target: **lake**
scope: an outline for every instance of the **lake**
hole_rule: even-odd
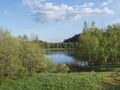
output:
[[[87,65],[87,62],[78,60],[76,59],[72,56],[73,52],[73,50],[46,50],[46,56],[48,59],[52,59],[55,63],[59,63],[70,64],[77,64],[81,66]]]

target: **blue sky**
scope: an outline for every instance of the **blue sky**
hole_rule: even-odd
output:
[[[25,34],[29,36],[33,33],[39,35],[39,38],[44,41],[53,42],[60,42],[81,32],[83,26],[83,22],[85,21],[89,21],[87,22],[90,23],[93,21],[95,21],[97,26],[101,28],[105,28],[108,24],[119,23],[120,21],[120,4],[119,6],[120,0],[0,0],[0,27],[7,28],[9,29],[12,34],[16,36]]]

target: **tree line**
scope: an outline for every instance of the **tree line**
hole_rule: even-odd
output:
[[[88,65],[93,66],[100,66],[106,64],[120,64],[120,24],[116,24],[110,25],[107,26],[106,30],[101,29],[96,27],[94,22],[92,22],[91,27],[88,27],[88,26],[87,22],[84,22],[84,27],[82,33],[80,34],[78,44],[76,46],[75,53],[76,51],[75,55],[81,60],[84,60],[88,62]]]
[[[42,44],[43,48],[48,49],[59,48],[57,49],[63,48],[67,49],[68,48],[74,48],[75,47],[75,43],[69,42],[65,42],[61,43],[63,42],[57,43],[53,43],[43,42]]]

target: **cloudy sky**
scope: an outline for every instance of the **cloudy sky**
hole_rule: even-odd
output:
[[[63,40],[81,32],[83,26],[83,22],[85,21],[89,21],[87,22],[90,23],[93,21],[95,21],[97,26],[101,28],[105,28],[108,24],[119,23],[120,21],[120,4],[119,6],[120,0],[0,0],[0,27],[7,28],[10,30],[12,34],[16,36],[19,35],[27,34],[29,36],[32,34],[30,33],[38,34],[40,39],[44,41],[53,42],[59,42],[63,41]]]

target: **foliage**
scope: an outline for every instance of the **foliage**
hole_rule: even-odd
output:
[[[10,34],[7,30],[6,28],[3,32],[3,28],[0,28],[0,41],[10,36]]]
[[[24,73],[25,70],[23,66],[22,68],[22,63],[20,59],[20,55],[21,51],[20,53],[21,46],[20,42],[14,38],[10,37],[7,37],[3,39],[0,41],[0,77],[10,77],[19,76]]]
[[[67,49],[71,48],[74,48],[75,47],[75,43],[71,42],[67,42],[61,43],[63,42],[59,43],[52,43],[42,42],[42,44],[43,48],[47,49],[52,48],[50,49],[57,48],[69,48]]]
[[[108,26],[106,31],[104,31],[96,27],[95,28],[95,23],[92,23],[92,26],[90,27],[87,26],[87,23],[85,23],[85,25],[83,29],[83,31],[79,37],[79,41],[75,50],[76,52],[77,57],[81,60],[83,60],[87,61],[90,66],[98,66],[98,65],[100,66],[104,64],[115,64],[120,63],[120,53],[119,55],[120,51],[119,49],[120,45],[120,38],[119,40],[120,32],[120,24],[111,25],[110,27],[110,25]]]
[[[46,72],[55,73],[56,71],[56,64],[52,61],[54,60],[47,59],[45,60],[46,64],[45,68],[46,70],[45,69]]]
[[[50,64],[52,67],[52,63],[47,62],[47,60],[45,60],[44,56],[44,52],[42,48],[41,49],[41,44],[38,42],[37,37],[36,39],[34,35],[35,40],[31,39],[34,41],[29,41],[29,39],[26,35],[20,36],[16,38],[11,35],[8,31],[4,31],[3,29],[0,29],[0,78],[13,78],[29,75],[34,75],[41,72],[49,71],[50,70],[46,70],[50,67]]]
[[[59,73],[67,73],[69,71],[69,67],[65,64],[58,64],[56,67],[56,72]]]
[[[120,37],[119,39],[120,33],[120,24],[114,24],[116,25],[111,25],[110,27],[110,24],[107,28],[107,30],[105,36],[107,40],[108,43],[107,46],[108,58],[109,56],[108,60],[108,64],[109,63],[115,64],[120,62],[120,53],[119,55],[120,51],[119,49],[120,47]]]
[[[26,42],[22,42],[22,62],[24,67],[27,68],[27,69],[31,76],[32,75],[33,75],[37,72],[41,72],[45,70],[45,64],[44,59],[43,52],[39,45],[35,43]]]

